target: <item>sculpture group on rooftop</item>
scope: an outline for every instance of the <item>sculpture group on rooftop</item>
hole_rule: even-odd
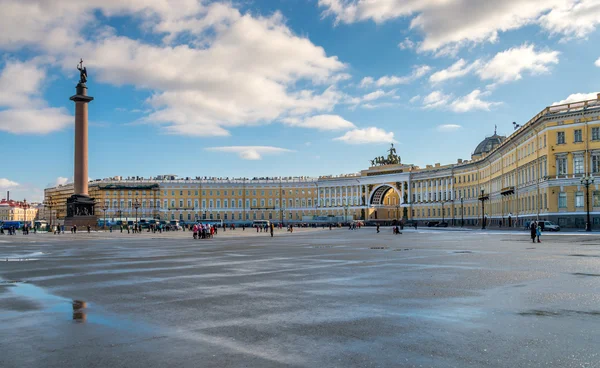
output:
[[[381,156],[376,157],[375,159],[371,160],[371,166],[397,165],[401,163],[401,157],[396,154],[396,150],[392,142],[391,147],[388,151],[388,155],[387,157]]]

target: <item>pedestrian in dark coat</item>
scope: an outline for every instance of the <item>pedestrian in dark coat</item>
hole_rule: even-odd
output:
[[[535,243],[535,241],[537,234],[537,225],[535,221],[532,221],[530,224],[530,232],[531,238],[533,243]]]

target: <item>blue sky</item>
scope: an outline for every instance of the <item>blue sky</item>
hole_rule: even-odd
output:
[[[421,165],[467,159],[480,140],[498,127],[498,134],[511,134],[513,121],[522,123],[553,103],[595,98],[600,72],[599,30],[600,6],[597,0],[518,0],[493,1],[473,0],[285,0],[216,2],[192,0],[89,0],[42,0],[36,1],[0,0],[0,142],[5,162],[0,173],[0,191],[12,190],[11,198],[41,200],[43,187],[69,181],[72,176],[74,108],[70,99],[78,78],[76,64],[81,57],[89,71],[88,93],[96,98],[90,105],[90,177],[147,176],[170,173],[182,176],[309,176],[358,172],[394,142],[403,162]]]

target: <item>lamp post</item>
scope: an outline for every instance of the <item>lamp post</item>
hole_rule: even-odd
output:
[[[347,224],[348,220],[348,213],[347,215],[349,206],[347,203],[347,201],[344,205],[344,208],[345,214],[344,220]]]
[[[461,195],[460,199],[461,203],[461,227],[465,226],[464,225],[464,208],[463,203],[464,205],[464,200]]]
[[[445,202],[443,201],[441,202],[442,216],[442,223],[443,225],[445,221],[445,217],[444,204]]]
[[[50,212],[49,219],[49,223],[48,225],[51,230],[52,228],[52,208],[54,205],[53,197],[50,195],[49,194],[48,198],[44,204],[45,206],[49,208]]]
[[[135,218],[136,218],[135,223],[137,226],[138,222],[138,218],[137,213],[138,215],[138,209],[140,206],[138,199],[136,197],[135,203],[134,201],[135,214]]]
[[[585,186],[586,190],[586,201],[587,217],[586,228],[586,232],[591,232],[591,227],[592,227],[590,215],[589,193],[589,186],[594,183],[594,177],[592,176],[586,176],[581,179],[581,184]]]
[[[101,209],[104,213],[104,217],[103,228],[105,231],[106,227],[106,212],[108,208],[108,207],[105,202],[104,204],[101,208]]]
[[[483,187],[481,190],[481,194],[480,199],[482,203],[482,230],[486,229],[486,224],[485,211],[484,202],[489,198],[485,195]]]

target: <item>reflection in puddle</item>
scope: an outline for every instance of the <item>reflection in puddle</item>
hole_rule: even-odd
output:
[[[138,323],[106,313],[100,308],[80,299],[73,300],[52,294],[42,288],[24,281],[14,281],[0,280],[0,284],[5,283],[13,296],[24,298],[35,302],[42,308],[34,311],[20,312],[28,316],[28,318],[40,318],[40,322],[51,323],[58,321],[72,321],[77,323],[98,324],[114,328],[142,331],[150,331],[150,327],[143,324]]]
[[[87,307],[87,303],[83,301],[78,300],[74,300],[72,303],[73,315],[73,320],[77,322],[85,322],[87,318],[87,314],[86,314],[85,310]]]

